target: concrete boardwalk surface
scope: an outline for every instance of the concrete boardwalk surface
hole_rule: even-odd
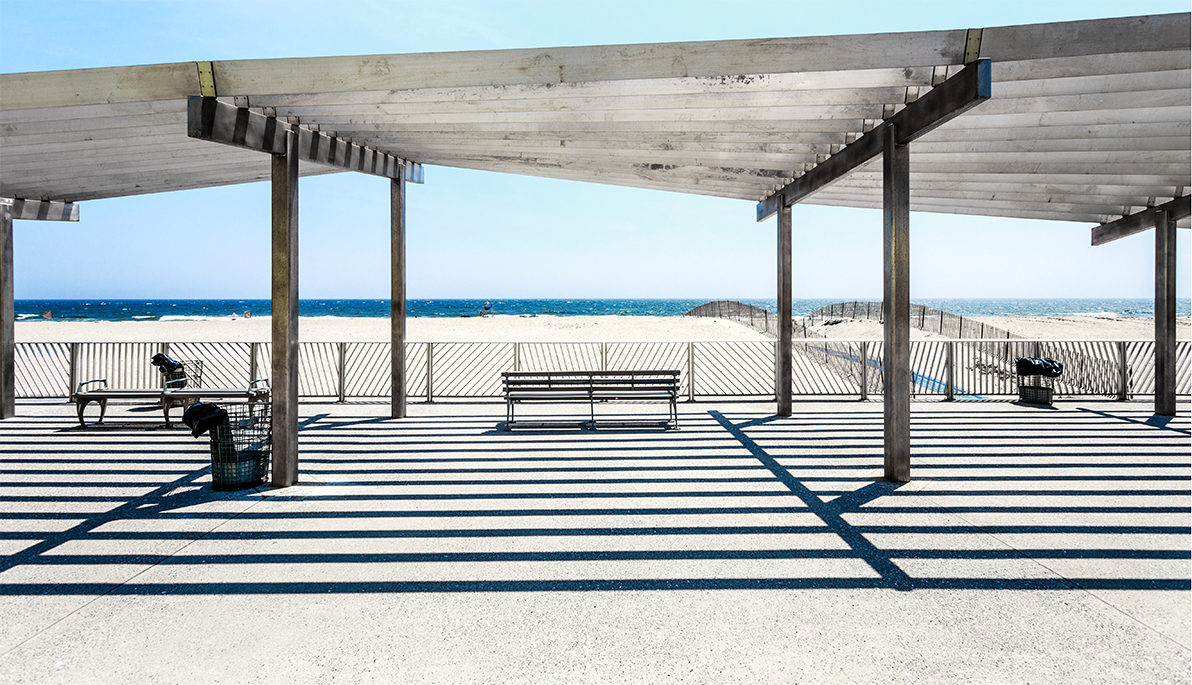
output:
[[[1053,410],[1010,403],[924,401],[912,404],[912,482],[898,486],[881,481],[881,403],[796,402],[792,418],[774,418],[774,403],[706,402],[680,404],[680,429],[501,429],[503,403],[411,405],[409,419],[389,420],[385,404],[303,404],[301,485],[220,494],[211,490],[207,439],[162,426],[158,408],[112,406],[105,426],[79,429],[71,405],[27,403],[0,431],[0,683],[334,682],[592,683],[1189,683],[1190,662],[1190,437],[1187,402],[1175,420],[1158,419],[1145,402],[1060,402]],[[660,405],[617,405],[601,411],[661,415]]]

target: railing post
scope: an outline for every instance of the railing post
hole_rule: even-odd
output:
[[[170,356],[170,345],[167,341],[167,343],[162,343],[159,349],[161,354],[165,356]],[[161,386],[164,390],[166,381],[166,374],[160,374],[161,380]]]
[[[601,346],[601,371],[608,371],[607,358],[607,343],[602,341]]]
[[[70,343],[70,353],[68,382],[69,386],[68,391],[68,396],[73,397],[78,385],[79,369],[78,371],[79,343]]]
[[[955,342],[949,340],[946,344],[946,381],[945,393],[947,402],[955,399]],[[942,317],[941,319],[941,329],[942,327]]]
[[[860,355],[860,400],[864,401],[868,399],[868,372],[869,368],[868,357],[868,343],[865,341],[860,341]]]
[[[249,381],[258,380],[258,357],[259,343],[254,342],[250,344],[249,377]]]
[[[427,360],[426,377],[426,382],[427,402],[432,404],[433,400],[433,343],[428,341],[426,355]]]
[[[694,402],[695,398],[694,347],[694,342],[689,341],[687,344],[688,352],[688,400]]]
[[[521,357],[521,350],[522,344],[519,342],[514,342],[514,371],[521,371],[521,365],[520,361]]]
[[[341,404],[346,401],[346,349],[347,343],[341,342],[337,343],[338,353],[338,400]]]
[[[1129,373],[1127,357],[1127,341],[1120,341],[1117,343],[1118,349],[1118,400],[1123,401],[1127,400],[1129,395]]]

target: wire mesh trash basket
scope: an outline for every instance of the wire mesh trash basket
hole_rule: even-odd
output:
[[[1030,404],[1051,405],[1054,391],[1052,378],[1040,376],[1020,376],[1018,379],[1019,401]]]
[[[1051,405],[1053,396],[1055,379],[1062,375],[1064,366],[1062,362],[1052,359],[1043,359],[1031,357],[1015,359],[1020,401],[1024,403],[1046,405]]]
[[[201,380],[203,368],[203,361],[194,361],[178,361],[179,367],[172,371],[163,371],[163,387],[175,390],[187,388],[202,388]]]
[[[271,427],[271,403],[267,402],[226,405],[227,421],[218,423],[210,429],[213,489],[224,491],[234,491],[262,484],[267,476],[271,455],[272,438]]]

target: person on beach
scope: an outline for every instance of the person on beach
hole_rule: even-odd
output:
[[[482,311],[483,316],[490,316],[493,314],[493,310],[492,306],[490,302],[486,301],[483,306]]]

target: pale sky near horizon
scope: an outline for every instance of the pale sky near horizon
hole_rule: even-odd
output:
[[[0,73],[210,60],[446,51],[956,29],[1189,11],[1187,0],[1000,2],[996,3],[900,2],[616,2],[369,2],[73,2],[0,0]],[[773,298],[775,294],[775,222],[755,223],[753,202],[427,166],[425,185],[409,185],[407,279],[410,298]],[[82,202],[80,223],[17,221],[14,240],[16,298],[267,298],[269,293],[269,183]],[[912,298],[1100,298],[1153,296],[1153,230],[1097,248],[1090,247],[1090,224],[912,213]],[[388,180],[354,174],[302,178],[300,189],[300,296],[304,298],[388,298]],[[794,208],[794,298],[881,299],[881,212],[802,205]],[[1189,230],[1179,230],[1178,297],[1192,297]]]

